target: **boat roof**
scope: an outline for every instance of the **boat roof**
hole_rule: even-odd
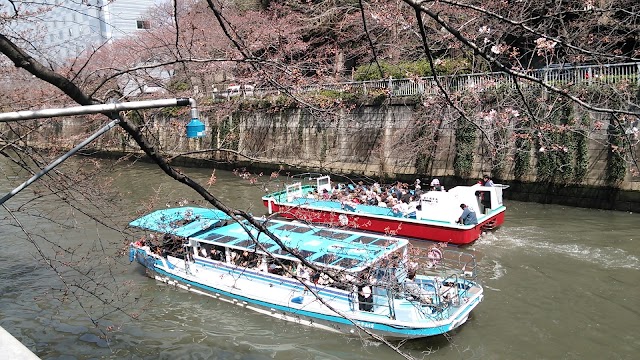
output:
[[[166,233],[183,237],[188,237],[205,229],[218,226],[221,222],[232,219],[222,211],[215,209],[211,209],[191,207],[181,207],[179,208],[170,208],[155,211],[130,222],[130,226],[152,231]]]
[[[296,222],[277,220],[268,220],[264,225],[288,247],[308,261],[322,266],[355,272],[361,271],[380,259],[407,245],[409,240],[374,234],[323,227]],[[196,208],[176,208],[156,211],[131,222],[129,225],[149,230],[168,233],[226,247],[262,252],[240,223],[235,222],[214,228],[215,222],[231,219],[219,210]],[[285,251],[273,240],[253,227],[245,221],[243,225],[250,229],[251,233],[268,252],[278,257],[299,261],[295,256]],[[181,226],[186,213],[189,219],[193,221]]]

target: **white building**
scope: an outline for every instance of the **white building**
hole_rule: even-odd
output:
[[[103,44],[126,37],[151,27],[152,21],[149,17],[148,12],[155,4],[165,1],[155,0],[42,0],[37,2],[29,1],[13,1],[15,7],[6,0],[0,0],[0,18],[4,18],[2,29],[3,33],[27,40],[38,53],[32,55],[60,64],[79,55],[87,49],[92,47],[96,48]],[[12,18],[16,13],[16,9],[19,16]]]

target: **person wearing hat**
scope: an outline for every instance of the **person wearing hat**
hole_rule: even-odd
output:
[[[477,217],[474,211],[466,205],[463,202],[460,206],[460,207],[463,211],[460,217],[457,221],[459,223],[465,225],[478,224]]]
[[[435,178],[431,181],[430,186],[432,191],[444,191],[444,187],[442,186],[437,178]]]

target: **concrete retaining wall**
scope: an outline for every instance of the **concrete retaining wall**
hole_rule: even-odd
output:
[[[472,169],[467,176],[459,176],[453,169],[456,147],[455,130],[457,114],[453,111],[442,111],[436,114],[419,114],[425,110],[410,103],[399,102],[382,106],[362,106],[336,113],[311,112],[295,108],[238,111],[231,116],[216,119],[213,114],[202,113],[202,118],[210,135],[202,139],[188,140],[183,136],[185,121],[158,115],[148,121],[145,130],[150,137],[155,138],[169,156],[190,153],[175,159],[173,163],[224,168],[244,167],[295,172],[311,171],[404,180],[411,183],[416,177],[424,178],[439,177],[449,188],[459,184],[470,184],[486,173],[491,173],[491,163],[494,153],[490,145],[477,138]],[[513,175],[513,147],[499,150],[506,152],[503,176],[494,180],[511,185],[504,197],[518,200],[640,212],[640,180],[629,175],[619,184],[608,184],[606,180],[607,149],[604,145],[606,138],[606,129],[592,129],[588,146],[588,173],[580,183],[560,184],[540,181],[536,178],[535,149],[531,150],[531,171],[516,182]],[[29,137],[30,145],[68,148],[81,141],[87,129],[86,121],[77,117],[56,121],[45,131]],[[131,152],[141,152],[119,128],[95,142],[94,149],[113,155]],[[425,122],[429,122],[433,133],[418,131]]]

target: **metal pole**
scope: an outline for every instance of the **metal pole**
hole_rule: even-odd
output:
[[[120,111],[142,109],[176,106],[192,106],[192,110],[195,109],[195,100],[188,98],[173,98],[171,99],[165,99],[141,101],[80,106],[54,109],[30,110],[4,113],[0,114],[0,122],[5,122],[62,116],[103,113],[115,113]]]
[[[81,143],[63,155],[47,166],[16,188],[5,195],[0,200],[0,205],[1,205],[8,200],[35,181],[46,174],[51,170],[71,156],[88,144],[103,134],[111,129],[119,123],[119,120],[113,120]]]
[[[120,111],[129,110],[144,109],[177,106],[191,106],[190,112],[192,120],[197,119],[199,116],[195,100],[191,98],[173,98],[171,99],[164,99],[117,103],[102,104],[52,109],[45,109],[30,111],[23,111],[4,113],[0,113],[0,122],[5,122],[74,115],[105,113],[116,113]],[[119,123],[119,120],[113,120],[81,143],[37,173],[19,186],[5,195],[0,200],[0,205],[43,176],[88,144],[111,129]]]

